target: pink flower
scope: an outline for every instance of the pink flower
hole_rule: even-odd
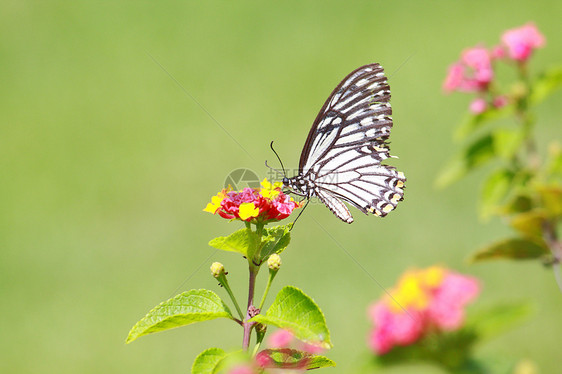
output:
[[[299,347],[298,348],[299,350],[307,352],[313,354],[319,354],[323,352],[324,350],[325,349],[320,346],[306,343],[301,343]]]
[[[455,273],[450,272],[445,277],[440,287],[435,290],[433,297],[433,301],[428,310],[429,318],[435,326],[444,330],[455,330],[462,326],[464,319],[464,307],[470,302],[474,300],[479,293],[480,289],[479,282],[474,278]]]
[[[236,366],[236,367],[230,370],[229,373],[230,374],[256,374],[256,371],[255,371],[251,368],[248,366]]]
[[[464,71],[465,69],[463,65],[459,63],[455,63],[449,67],[448,74],[443,84],[443,89],[449,93],[458,89],[461,85],[463,81],[464,77]]]
[[[491,61],[491,56],[489,52],[486,48],[479,46],[464,50],[461,57],[462,64],[463,63],[474,70],[474,77],[478,82],[488,83],[492,80],[493,76]]]
[[[494,103],[492,103],[495,108],[499,108],[503,107],[508,104],[508,98],[505,96],[502,95],[494,97],[493,102]]]
[[[268,353],[264,351],[260,352],[256,355],[255,360],[257,364],[258,365],[263,368],[268,367],[274,364],[274,360],[267,354]]]
[[[286,348],[290,345],[293,340],[293,334],[287,330],[283,329],[277,330],[268,337],[268,343],[269,347],[274,348]]]
[[[449,67],[449,72],[443,84],[443,89],[447,92],[457,91],[468,92],[481,92],[486,91],[494,76],[492,65],[492,61],[490,52],[486,48],[478,46],[464,50],[460,60]]]
[[[324,351],[322,347],[304,342],[298,341],[290,331],[282,329],[278,329],[268,337],[268,346],[271,348],[290,348],[294,347],[299,350],[314,354],[318,354]]]
[[[480,284],[476,278],[449,271],[444,277],[440,286],[435,291],[434,296],[434,302],[438,302],[442,299],[447,300],[453,300],[455,304],[463,307],[474,300],[478,295],[480,291]]]
[[[369,346],[376,354],[381,355],[389,352],[393,348],[394,344],[393,339],[392,339],[388,329],[376,328],[371,330],[369,337]]]
[[[487,108],[487,102],[482,98],[475,98],[471,103],[469,107],[469,110],[474,114],[480,114],[484,112]]]
[[[389,351],[395,345],[408,345],[413,343],[420,338],[423,331],[423,318],[416,311],[412,310],[407,313],[405,312],[396,313],[390,310],[385,300],[381,300],[370,308],[371,317],[376,327],[371,333],[369,343],[370,347],[378,354],[383,354]]]
[[[516,28],[508,30],[502,35],[501,39],[508,51],[509,57],[518,61],[526,61],[532,53],[534,49],[542,47],[545,45],[545,37],[541,34],[533,23],[527,23],[526,25]]]
[[[426,269],[406,272],[400,279],[397,286],[391,291],[393,298],[385,296],[369,308],[369,315],[375,326],[369,336],[368,343],[372,350],[377,354],[381,355],[387,353],[395,346],[403,346],[413,344],[430,332],[434,332],[456,330],[462,326],[465,314],[464,309],[467,304],[475,299],[480,290],[479,282],[474,278],[462,275],[440,267],[435,266]]]
[[[238,219],[243,221],[255,223],[259,222],[266,223],[269,221],[278,221],[286,218],[291,214],[293,210],[300,207],[299,203],[295,202],[292,198],[281,191],[282,183],[279,182],[272,184],[265,179],[262,182],[262,188],[253,189],[247,187],[240,191],[233,191],[230,189],[224,189],[214,196],[204,210],[211,213],[216,214],[226,219]]]

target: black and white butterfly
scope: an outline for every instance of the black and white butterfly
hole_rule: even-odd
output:
[[[283,184],[295,193],[308,199],[316,196],[340,219],[348,223],[353,222],[353,218],[344,201],[354,206],[366,214],[371,213],[382,218],[395,208],[399,201],[403,200],[405,176],[393,167],[380,163],[390,157],[387,141],[393,124],[391,117],[390,90],[383,68],[376,63],[363,66],[350,73],[333,91],[321,109],[313,124],[301,154],[298,175],[291,178],[283,177]]]

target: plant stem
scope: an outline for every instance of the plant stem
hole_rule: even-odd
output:
[[[270,269],[269,275],[268,282],[260,303],[259,305],[259,309],[261,310],[264,304],[270,288],[273,280],[275,276],[277,273],[277,271],[273,272]]]
[[[243,342],[243,349],[247,351],[250,343],[251,331],[252,327],[254,326],[254,322],[248,322],[249,319],[253,317],[250,313],[253,306],[253,302],[255,289],[255,282],[256,278],[259,268],[250,263],[249,266],[249,289],[248,296],[247,311],[246,318],[243,324],[244,329]]]
[[[556,230],[556,223],[548,220],[543,223],[543,235],[544,239],[550,250],[554,258],[553,265],[553,270],[558,287],[562,292],[562,277],[560,273],[560,263],[562,259],[562,243],[558,240],[558,236]]]
[[[226,280],[226,276],[224,280],[223,286],[229,295],[234,304],[237,311],[239,315],[241,320],[245,319],[244,318],[244,317],[236,299],[227,281]]]
[[[532,132],[534,125],[534,121],[533,117],[529,112],[529,99],[532,87],[530,82],[526,64],[521,62],[519,65],[519,76],[525,87],[525,93],[523,97],[519,98],[517,105],[516,115],[520,122],[522,127],[527,154],[529,159],[528,166],[535,172],[540,168],[540,160],[534,138],[533,137]]]

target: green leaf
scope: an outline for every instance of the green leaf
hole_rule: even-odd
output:
[[[437,187],[442,188],[451,184],[461,178],[473,169],[484,164],[489,161],[495,156],[494,147],[494,138],[490,133],[475,140],[459,155],[449,162],[449,163],[440,173],[436,182]]]
[[[195,360],[192,366],[191,373],[194,374],[212,374],[219,363],[226,355],[225,351],[219,348],[209,348],[198,355]]]
[[[309,370],[336,366],[335,362],[324,356],[311,354],[310,353],[288,348],[286,349],[267,349],[258,353],[257,357],[257,361],[265,363],[264,368],[292,369]]]
[[[187,291],[163,302],[154,308],[143,318],[133,326],[127,338],[126,343],[129,343],[142,336],[149,334],[199,322],[220,318],[225,318],[234,319],[229,309],[218,296],[214,292],[204,289]]]
[[[508,214],[520,213],[530,211],[533,207],[533,199],[528,195],[523,193],[519,193],[509,200],[507,204],[502,207],[500,213],[510,215]]]
[[[471,314],[467,319],[464,329],[473,331],[476,334],[478,341],[488,340],[502,334],[507,331],[520,324],[530,316],[534,312],[534,308],[529,303],[516,303],[497,305]]]
[[[542,185],[537,188],[539,195],[541,199],[542,205],[548,214],[553,217],[557,217],[562,216],[562,187],[555,185]]]
[[[543,224],[546,218],[544,212],[537,210],[532,210],[532,211],[521,213],[516,215],[511,218],[510,225],[521,234],[528,237],[532,239],[534,238],[539,240],[539,242],[542,242],[543,232]]]
[[[436,181],[436,186],[440,188],[445,187],[458,180],[471,171],[487,163],[496,157],[504,158],[508,160],[512,158],[519,148],[523,139],[521,130],[503,129],[496,129],[474,140],[440,172]]]
[[[498,156],[504,159],[509,160],[514,156],[521,145],[523,140],[523,132],[519,129],[497,129],[493,131],[494,153]]]
[[[258,315],[250,320],[269,325],[273,325],[291,331],[296,338],[307,343],[320,346],[326,349],[331,348],[330,336],[323,313],[314,301],[301,290],[292,286],[286,286],[277,294],[276,298],[271,306],[267,311],[265,315]]]
[[[227,373],[233,368],[237,366],[249,366],[253,364],[253,360],[247,351],[239,350],[235,351],[231,351],[226,353],[220,358],[219,358],[214,367],[210,373],[213,374],[223,373]]]
[[[542,101],[547,97],[553,93],[562,86],[562,66],[558,66],[548,70],[539,77],[532,86],[529,101],[532,105],[536,105]]]
[[[562,177],[562,146],[556,141],[549,143],[548,151],[547,168],[549,178],[550,177],[553,177],[556,181],[560,182],[560,177]]]
[[[263,246],[261,250],[261,257],[260,262],[266,260],[270,255],[275,253],[278,254],[284,251],[287,246],[289,245],[291,237],[290,236],[290,231],[292,224],[284,225],[277,226],[270,228],[265,228],[263,236],[262,241]]]
[[[469,258],[469,262],[476,262],[495,259],[507,259],[518,260],[535,259],[540,257],[549,253],[548,249],[543,245],[529,239],[517,238],[513,238],[496,242],[473,253]]]
[[[504,118],[510,115],[514,112],[514,105],[509,105],[501,108],[491,108],[480,114],[475,115],[471,114],[467,114],[465,118],[461,123],[457,129],[455,133],[455,139],[461,140],[465,138],[475,132],[478,128],[482,127],[486,123],[495,120]]]
[[[480,212],[482,217],[485,218],[493,214],[498,212],[500,203],[506,198],[511,186],[515,175],[512,171],[505,169],[500,169],[490,175],[486,180],[482,189],[480,204]]]
[[[226,237],[217,237],[209,242],[209,246],[222,250],[227,251],[238,252],[250,259],[257,249],[259,245],[259,236],[249,228],[243,228]]]

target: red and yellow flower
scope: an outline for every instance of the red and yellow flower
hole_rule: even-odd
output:
[[[256,222],[266,223],[270,221],[278,221],[286,218],[291,214],[293,210],[302,206],[290,197],[282,192],[282,182],[271,183],[265,179],[261,183],[261,188],[254,189],[250,188],[245,188],[240,191],[233,191],[230,186],[226,189],[221,190],[217,195],[212,197],[211,201],[204,210],[213,214],[217,214],[226,219],[238,219],[247,222],[258,223]]]

